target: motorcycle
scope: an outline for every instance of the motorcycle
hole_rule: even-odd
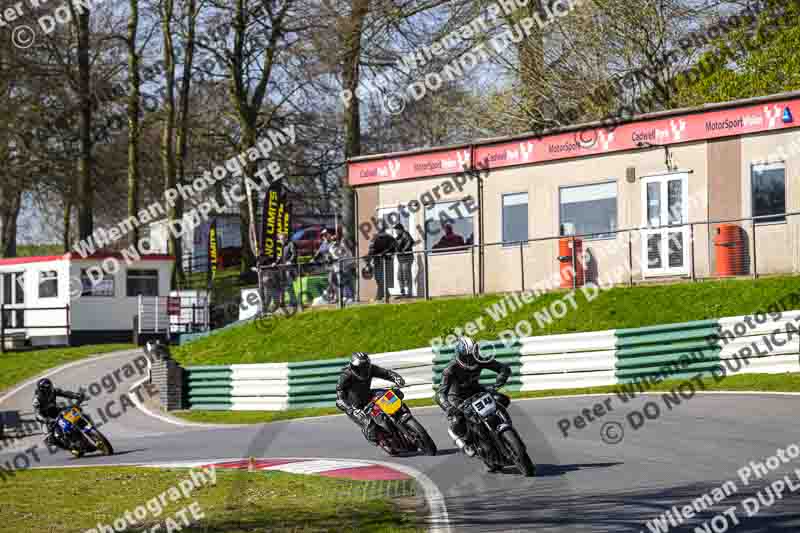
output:
[[[60,432],[59,438],[66,449],[70,451],[75,458],[80,458],[86,453],[98,451],[107,456],[113,455],[114,451],[112,446],[108,440],[94,425],[89,417],[80,408],[82,402],[77,402],[63,409],[57,418],[55,422]]]
[[[397,388],[373,390],[373,399],[365,407],[364,411],[376,425],[376,436],[380,447],[390,455],[419,451],[427,455],[436,455],[437,451],[436,445],[422,425],[414,418],[409,408],[403,400],[403,393]]]
[[[478,393],[462,402],[460,408],[466,418],[468,431],[465,442],[472,443],[477,453],[491,472],[501,470],[507,466],[514,466],[526,477],[534,476],[536,467],[527,452],[526,447],[513,425],[510,416],[504,407],[496,402],[491,390]]]

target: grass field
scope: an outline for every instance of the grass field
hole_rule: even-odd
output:
[[[194,342],[174,350],[174,357],[185,366],[243,363],[292,362],[340,357],[355,351],[378,353],[423,347],[430,344],[432,339],[449,335],[469,322],[482,317],[485,328],[476,336],[481,339],[495,339],[503,331],[514,327],[523,318],[533,323],[533,335],[541,335],[637,327],[748,314],[763,308],[790,293],[800,291],[800,277],[777,277],[755,280],[733,280],[617,288],[603,291],[589,302],[581,290],[575,296],[576,305],[564,316],[549,323],[538,323],[534,316],[563,296],[563,292],[542,295],[531,303],[495,321],[486,310],[502,299],[497,295],[473,298],[454,298],[403,304],[372,305],[340,310],[319,310],[232,329]]]
[[[47,370],[70,362],[86,358],[90,356],[121,350],[132,349],[136,346],[129,344],[106,344],[104,345],[91,345],[79,347],[55,348],[40,349],[10,352],[0,355],[0,392],[12,386]]]
[[[14,478],[0,485],[0,532],[19,532],[78,533],[97,528],[99,524],[110,525],[129,514],[135,523],[129,531],[149,531],[157,524],[163,524],[159,531],[247,533],[252,532],[348,532],[407,533],[423,531],[414,512],[408,512],[415,491],[412,481],[364,482],[272,472],[251,473],[217,469],[215,483],[210,476],[203,482],[198,480],[193,491],[170,493],[169,489],[190,478],[188,470],[162,470],[139,468],[89,468],[78,470],[30,470],[18,472]],[[139,506],[144,506],[147,515],[136,514]],[[173,520],[181,528],[170,527],[168,519]],[[165,492],[170,494],[160,502],[158,497]],[[182,517],[193,524],[186,527]],[[405,495],[391,499],[390,495]],[[193,510],[183,510],[193,504]],[[195,521],[192,514],[202,518]]]
[[[176,411],[171,414],[192,422],[220,424],[255,424],[327,415],[340,414],[339,410],[334,407],[327,408],[299,409],[274,412],[246,411]],[[725,377],[718,382],[712,379],[703,380],[704,390],[698,386],[696,390],[722,391],[800,392],[800,374],[745,374]],[[619,389],[619,385],[578,389],[562,389],[509,393],[511,397],[516,399],[529,398],[539,398],[588,394],[614,394]],[[670,391],[684,381],[678,380],[667,380],[649,389],[653,392]],[[435,405],[433,399],[420,399],[407,402],[410,406],[415,407]]]

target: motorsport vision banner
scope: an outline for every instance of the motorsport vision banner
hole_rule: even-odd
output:
[[[265,194],[261,233],[261,258],[264,263],[270,264],[278,260],[282,254],[282,246],[277,240],[278,234],[283,233],[290,237],[291,229],[291,207],[288,201],[288,193],[280,181],[272,184]]]

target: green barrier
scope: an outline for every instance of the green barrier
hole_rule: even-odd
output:
[[[714,320],[699,321],[621,330],[617,330],[615,374],[620,383],[635,383],[655,379],[680,379],[686,377],[692,377],[698,374],[709,375],[720,367],[719,324]]]

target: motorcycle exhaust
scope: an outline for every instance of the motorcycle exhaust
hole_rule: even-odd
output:
[[[455,434],[452,429],[448,429],[448,433],[455,442],[458,448],[465,452],[469,457],[473,457],[476,452],[472,447],[466,447],[466,442]]]

